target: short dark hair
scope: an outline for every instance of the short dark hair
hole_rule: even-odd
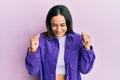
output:
[[[70,12],[66,6],[62,5],[55,5],[57,6],[53,6],[49,11],[46,18],[46,22],[47,32],[46,31],[47,37],[52,38],[56,37],[55,36],[55,35],[52,30],[51,27],[51,21],[52,17],[56,16],[60,14],[63,16],[64,16],[66,22],[67,28],[66,34],[69,33],[74,33],[72,27],[73,26],[72,17]]]

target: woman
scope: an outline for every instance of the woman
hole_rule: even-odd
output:
[[[46,18],[46,22],[47,32],[42,33],[35,36],[32,36],[30,39],[30,46],[27,52],[27,55],[25,61],[26,67],[29,73],[29,74],[34,75],[38,74],[39,76],[39,80],[81,80],[81,78],[80,73],[87,74],[92,68],[94,63],[95,57],[93,50],[93,48],[91,45],[91,40],[90,36],[82,32],[81,35],[74,32],[73,33],[72,24],[72,18],[70,13],[67,7],[63,5],[57,5],[53,7],[49,10],[49,11]]]

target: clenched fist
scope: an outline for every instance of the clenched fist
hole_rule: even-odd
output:
[[[91,40],[91,39],[90,35],[86,34],[83,32],[81,33],[82,37],[82,43],[86,50],[90,50]]]
[[[40,34],[38,34],[36,35],[31,37],[30,40],[30,46],[29,51],[32,52],[36,52],[38,48],[39,44],[39,40]]]

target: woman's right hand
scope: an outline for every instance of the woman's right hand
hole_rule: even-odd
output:
[[[30,40],[30,46],[29,51],[32,52],[36,52],[39,46],[39,42],[40,34],[38,34],[36,35],[31,37]]]

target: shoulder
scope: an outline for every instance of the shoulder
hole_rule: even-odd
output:
[[[82,38],[81,34],[77,33],[69,33],[68,36],[70,36],[74,39],[72,40],[81,40]]]
[[[45,41],[50,42],[51,42],[55,39],[54,38],[50,38],[48,37],[48,33],[46,31],[45,33],[41,33],[40,35],[40,39],[38,39],[42,42],[47,42]]]
[[[82,45],[82,36],[78,33],[71,33],[67,35],[69,35],[68,40],[70,45],[71,44],[72,47],[77,47]]]
[[[41,39],[44,40],[49,40],[47,32],[44,32],[40,34],[40,41]]]
[[[44,35],[46,34],[40,33],[39,43],[42,45],[45,44],[45,43],[47,40],[46,36]]]
[[[40,38],[46,38],[47,34],[47,32],[42,32],[44,33],[40,33]]]

